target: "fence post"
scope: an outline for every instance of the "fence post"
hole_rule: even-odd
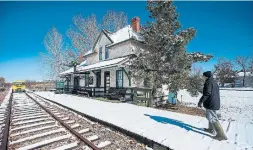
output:
[[[151,104],[152,102],[153,97],[152,97],[149,89],[148,93],[149,97],[148,98],[148,107],[151,107],[153,105]]]

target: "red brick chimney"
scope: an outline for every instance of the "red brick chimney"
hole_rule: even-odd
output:
[[[134,31],[139,32],[140,32],[140,18],[139,17],[135,17],[131,19],[131,26]]]

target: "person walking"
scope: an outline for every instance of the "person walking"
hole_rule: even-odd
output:
[[[213,138],[221,141],[222,140],[227,140],[227,138],[219,122],[218,117],[216,111],[220,109],[220,98],[219,87],[218,85],[213,78],[212,75],[211,71],[206,71],[208,72],[204,72],[203,75],[205,78],[206,79],[204,84],[203,91],[203,95],[200,99],[198,103],[198,107],[202,108],[202,102],[203,104],[203,105],[206,110],[206,117],[209,122],[209,127],[204,129],[204,131],[214,134],[216,133],[216,136]]]

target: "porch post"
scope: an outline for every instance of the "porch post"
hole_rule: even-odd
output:
[[[131,73],[129,71],[129,73],[124,69],[126,68],[122,67],[121,68],[126,75],[129,81],[129,86],[131,86],[131,78],[129,74]]]

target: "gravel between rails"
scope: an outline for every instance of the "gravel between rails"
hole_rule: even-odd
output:
[[[145,149],[145,145],[139,143],[135,140],[133,138],[129,137],[102,125],[98,123],[95,123],[91,121],[86,118],[79,115],[67,109],[47,101],[43,100],[40,98],[36,97],[36,98],[40,103],[49,108],[50,106],[51,110],[55,110],[61,114],[58,114],[70,118],[64,122],[71,120],[76,120],[74,121],[82,126],[75,129],[77,131],[88,128],[90,129],[90,132],[88,132],[83,134],[82,133],[83,137],[87,138],[94,135],[98,135],[99,139],[92,142],[96,145],[97,145],[102,142],[109,141],[111,142],[111,144],[103,148],[103,150],[118,150],[116,149],[125,150],[143,150]]]
[[[70,149],[77,150],[84,150],[82,149],[91,150],[85,143],[81,141],[74,135],[68,130],[64,127],[56,120],[24,93],[20,94],[15,94],[13,98],[12,105],[12,113],[10,126],[9,141],[9,145],[8,149],[12,150],[17,149],[24,147],[29,147],[33,146],[32,150],[33,149],[40,150],[46,150],[53,149],[66,145],[73,143],[78,145]],[[82,136],[87,139],[93,137],[94,139],[90,141],[96,145],[100,145],[101,143],[108,142],[109,144],[100,149],[107,150],[145,150],[145,145],[138,143],[136,140],[98,123],[90,121],[86,118],[79,115],[74,112],[52,103],[36,97],[31,95],[38,103],[47,109],[61,120],[66,124],[71,127],[77,125],[79,126],[73,129],[77,132],[83,131]],[[59,137],[65,137],[58,141],[54,141]],[[44,115],[44,117],[38,117],[36,116]],[[38,147],[39,143],[41,145]]]
[[[68,130],[52,117],[31,99],[23,93],[19,94],[15,94],[13,98],[12,113],[12,117],[10,125],[9,142],[8,149],[13,150],[21,148],[26,146],[30,146],[37,143],[43,144],[37,148],[32,149],[36,149],[45,150],[52,149],[68,144],[75,142],[81,143],[76,147],[79,148],[85,143],[79,141],[76,136],[72,135]],[[60,140],[51,143],[45,142],[52,139],[63,136],[65,135],[71,135],[70,138],[64,138]],[[44,117],[36,118],[36,115],[32,114],[37,114],[44,115]],[[12,118],[14,120],[12,123]],[[42,143],[47,143],[46,145]]]
[[[18,135],[11,137],[10,138],[11,141],[14,141],[20,139],[24,137],[27,137],[39,134],[47,132],[54,130],[56,130],[60,128],[59,126],[54,126],[54,127],[46,129],[44,129],[37,131],[27,133],[19,135]]]

